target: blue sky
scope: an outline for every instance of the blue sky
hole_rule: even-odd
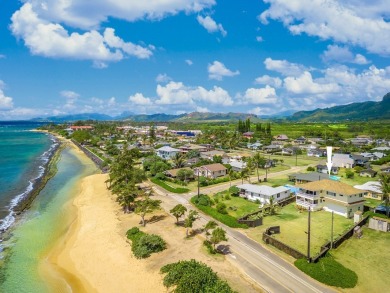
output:
[[[117,115],[125,111],[140,113],[226,112],[240,112],[267,115],[284,111],[305,110],[370,100],[379,101],[390,89],[390,7],[387,0],[239,0],[158,0],[152,1],[126,0],[68,0],[28,0],[18,1],[4,0],[0,5],[0,120],[24,119],[64,114],[94,112]]]

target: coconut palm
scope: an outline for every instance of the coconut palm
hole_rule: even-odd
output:
[[[265,207],[265,209],[268,209],[268,214],[270,215],[274,215],[278,213],[279,212],[281,207],[280,206],[275,200],[274,196],[271,196],[269,202]]]
[[[390,213],[389,203],[390,191],[390,174],[381,173],[380,175],[379,173],[379,181],[381,185],[382,195],[383,193],[383,198],[386,209],[386,215],[389,219]]]
[[[180,168],[184,167],[185,161],[185,160],[184,156],[180,153],[176,153],[176,154],[172,159],[173,163],[175,168]]]
[[[257,173],[258,181],[260,181],[259,174],[259,167],[264,168],[265,164],[266,164],[266,160],[265,158],[261,156],[259,152],[255,152],[257,153],[253,156],[253,160],[255,164]]]

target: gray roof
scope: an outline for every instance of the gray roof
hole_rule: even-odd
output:
[[[375,192],[376,193],[382,194],[381,186],[380,182],[376,181],[370,181],[360,185],[355,185],[354,187],[358,189]]]
[[[313,181],[317,181],[325,179],[329,179],[329,175],[327,174],[315,172],[311,172],[313,173],[299,173],[291,175],[292,176],[297,180],[313,182]]]
[[[289,189],[285,187],[281,186],[274,188],[269,186],[263,185],[244,184],[236,186],[239,188],[247,191],[259,194],[270,196],[287,191],[289,191]]]
[[[164,146],[160,148],[159,147],[158,151],[173,152],[180,152],[180,150],[175,148],[173,148],[169,146]]]

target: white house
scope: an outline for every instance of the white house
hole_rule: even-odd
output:
[[[270,198],[273,197],[276,203],[290,196],[290,189],[282,186],[274,188],[269,186],[263,185],[243,184],[236,187],[240,189],[240,197],[243,197],[249,200],[254,201],[259,200],[263,204],[267,204],[270,202]]]
[[[175,154],[182,152],[179,149],[173,148],[169,146],[165,146],[158,149],[157,150],[157,155],[162,158],[165,159],[171,159],[177,155]]]
[[[349,154],[334,154],[332,158],[333,166],[337,167],[348,168],[353,168],[355,165],[355,161],[353,157]]]
[[[378,200],[382,200],[383,193],[381,187],[381,185],[379,181],[370,181],[360,185],[355,185],[354,187],[360,190],[366,191],[365,192],[364,196],[368,198],[372,198]]]
[[[197,176],[203,176],[209,178],[216,179],[214,178],[225,176],[227,173],[227,168],[223,165],[219,163],[215,163],[215,164],[204,165],[196,168],[194,170],[194,174]]]
[[[232,160],[228,163],[231,165],[233,171],[240,172],[244,169],[245,169],[247,165],[246,162],[240,161]]]
[[[296,204],[307,209],[310,207],[313,211],[322,209],[326,211],[332,212],[350,219],[354,214],[357,211],[363,211],[364,203],[365,201],[363,197],[365,192],[355,188],[347,184],[340,182],[327,179],[322,180],[299,185],[299,190],[296,195]]]

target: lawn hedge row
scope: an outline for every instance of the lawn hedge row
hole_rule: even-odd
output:
[[[174,193],[178,193],[180,194],[189,192],[190,190],[186,188],[175,188],[165,183],[165,182],[155,178],[151,178],[151,181],[156,184],[168,191]]]
[[[322,283],[332,286],[343,288],[352,288],[356,286],[358,278],[357,274],[353,271],[345,267],[334,259],[333,257],[329,255],[320,259],[317,263],[308,263],[306,259],[299,259],[294,262],[295,266],[302,271],[308,275]]]
[[[222,214],[220,213],[215,209],[210,206],[207,206],[196,204],[196,197],[198,196],[195,196],[191,198],[191,203],[197,207],[200,210],[205,213],[209,215],[220,222],[232,228],[243,228],[245,229],[249,227],[245,224],[240,224],[237,219],[227,214]]]

